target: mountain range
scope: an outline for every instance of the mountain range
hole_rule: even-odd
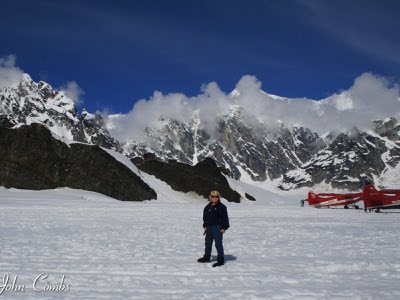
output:
[[[378,185],[389,185],[400,176],[400,124],[396,118],[390,115],[385,118],[370,120],[370,128],[364,129],[353,126],[339,132],[333,130],[329,132],[321,133],[308,127],[279,121],[273,126],[256,117],[248,108],[234,103],[225,108],[218,116],[213,131],[207,130],[207,125],[195,110],[189,120],[179,120],[167,115],[160,113],[156,124],[150,123],[141,131],[139,139],[119,139],[113,132],[113,127],[123,115],[105,115],[99,112],[91,113],[85,109],[78,111],[74,101],[45,82],[34,82],[28,74],[24,74],[20,83],[14,87],[0,89],[0,123],[16,128],[26,124],[39,123],[48,128],[54,137],[58,139],[98,145],[119,152],[132,159],[149,152],[154,153],[159,161],[176,161],[194,166],[209,156],[228,176],[251,183],[260,182],[277,189],[288,190],[319,185],[335,189],[358,190],[367,179]],[[281,97],[271,95],[272,101],[283,101]],[[238,96],[238,92],[234,91],[228,96],[233,99]]]

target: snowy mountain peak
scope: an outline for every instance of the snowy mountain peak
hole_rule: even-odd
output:
[[[85,109],[87,108],[83,108],[82,112],[81,113],[81,114],[83,118],[83,119],[88,120],[94,119],[95,118],[95,114],[90,113]]]
[[[45,125],[54,135],[66,140],[100,144],[113,149],[121,150],[119,143],[110,136],[108,132],[103,126],[103,119],[100,114],[96,115],[90,114],[85,110],[80,115],[77,111],[74,101],[70,98],[66,96],[64,92],[56,89],[44,81],[34,82],[30,76],[24,73],[20,82],[16,87],[9,87],[0,90],[0,115],[6,115],[9,122],[17,125],[37,123]],[[89,122],[89,118],[94,120]]]
[[[29,84],[33,83],[33,81],[31,77],[28,73],[23,73],[21,77],[20,83],[19,83],[20,85]]]

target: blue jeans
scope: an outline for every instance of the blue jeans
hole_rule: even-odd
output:
[[[215,246],[217,250],[217,255],[221,257],[225,256],[224,255],[223,242],[223,234],[219,231],[223,228],[222,227],[221,225],[208,225],[206,230],[205,243],[205,255],[211,255],[213,240],[215,240]]]

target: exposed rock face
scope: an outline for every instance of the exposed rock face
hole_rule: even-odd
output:
[[[0,127],[3,128],[11,128],[15,126],[16,124],[16,123],[12,117],[13,116],[7,115],[0,115]]]
[[[222,121],[221,136],[222,144],[226,152],[231,153],[235,158],[232,164],[232,167],[236,166],[235,161],[239,161],[242,168],[247,171],[252,179],[262,181],[268,179],[272,180],[280,177],[289,170],[294,169],[310,159],[312,155],[325,147],[325,143],[319,136],[308,129],[300,127],[287,127],[283,125],[274,130],[270,130],[262,124],[256,124],[257,130],[250,126],[241,115],[241,111],[236,111]]]
[[[245,197],[249,200],[251,201],[255,201],[256,199],[254,197],[247,193],[245,193]]]
[[[176,191],[188,192],[193,191],[207,198],[209,195],[211,190],[218,190],[224,198],[231,202],[240,202],[241,196],[229,186],[227,179],[222,175],[222,171],[217,166],[213,159],[207,158],[193,166],[172,160],[165,162],[154,160],[144,160],[140,157],[132,158],[132,161],[140,170],[153,175],[169,184]]]
[[[384,120],[376,120],[374,121],[375,127],[375,132],[381,136],[384,137],[388,138],[388,139],[396,142],[400,140],[400,124],[396,118],[388,118]]]
[[[110,136],[109,132],[105,129],[104,124],[104,120],[102,115],[98,113],[92,114],[88,113],[85,108],[81,115],[82,124],[86,138],[87,142],[91,144],[97,145],[106,148],[111,149],[118,152],[122,152],[122,148],[119,142],[115,139]]]
[[[0,186],[28,189],[47,189],[61,187],[67,187],[98,192],[120,200],[133,201],[140,201],[148,199],[156,199],[157,195],[142,179],[99,147],[77,143],[68,145],[54,138],[46,127],[39,124],[24,125],[16,129],[0,128]]]
[[[304,127],[290,127],[283,124],[273,130],[254,121],[250,125],[239,107],[220,120],[218,138],[209,139],[198,120],[194,119],[191,123],[179,123],[175,121],[165,122],[165,126],[160,129],[148,128],[147,145],[136,144],[125,150],[132,155],[141,154],[144,150],[148,151],[151,144],[157,156],[166,159],[174,159],[192,164],[207,157],[212,157],[219,167],[226,169],[226,173],[237,179],[247,176],[254,180],[279,180],[278,188],[286,190],[304,187],[311,187],[316,184],[325,183],[333,187],[351,190],[359,190],[366,180],[379,184],[383,175],[390,169],[396,168],[400,161],[400,123],[394,118],[374,121],[375,127],[369,131],[362,131],[356,128],[337,135],[332,134],[324,138]]]
[[[376,126],[374,131],[369,132],[365,132],[354,129],[348,132],[340,134],[337,137],[327,148],[314,155],[310,161],[306,163],[298,169],[285,174],[281,186],[284,189],[288,189],[306,186],[310,187],[317,183],[325,182],[331,184],[335,188],[345,188],[351,190],[357,190],[361,189],[365,181],[373,181],[389,168],[393,168],[399,164],[400,158],[399,124],[395,118],[390,118],[383,121],[375,121]]]
[[[233,107],[231,113],[221,118],[219,123],[218,138],[211,139],[203,129],[199,119],[194,119],[188,123],[179,123],[173,120],[163,120],[166,124],[160,129],[148,128],[146,135],[146,144],[133,142],[125,147],[125,151],[132,157],[140,156],[150,148],[159,158],[172,159],[191,164],[195,164],[207,157],[211,157],[216,161],[217,165],[226,169],[232,177],[238,179],[242,176],[249,176],[254,180],[260,181],[279,178],[288,171],[297,168],[310,159],[313,154],[326,147],[324,140],[307,128],[299,127],[288,127],[282,124],[278,129],[270,130],[261,123],[256,124],[257,130],[254,129],[254,124],[249,124],[240,107]]]

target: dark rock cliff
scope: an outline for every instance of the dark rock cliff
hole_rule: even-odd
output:
[[[76,143],[68,145],[54,138],[45,126],[38,124],[24,125],[16,129],[11,129],[4,127],[0,127],[0,184],[8,188],[11,187],[27,189],[48,189],[60,187],[67,187],[98,192],[116,199],[128,201],[142,201],[148,199],[156,199],[157,195],[144,181],[127,167],[116,160],[98,146]]]
[[[241,198],[240,194],[232,189],[224,175],[222,174],[223,170],[216,165],[215,161],[211,158],[207,158],[193,166],[188,164],[182,163],[174,160],[170,160],[166,162],[155,160],[144,160],[140,157],[132,158],[132,161],[140,170],[153,175],[159,179],[164,181],[170,185],[176,191],[188,192],[193,191],[207,198],[209,195],[211,190],[218,190],[221,194],[221,196],[231,202],[240,202]]]

